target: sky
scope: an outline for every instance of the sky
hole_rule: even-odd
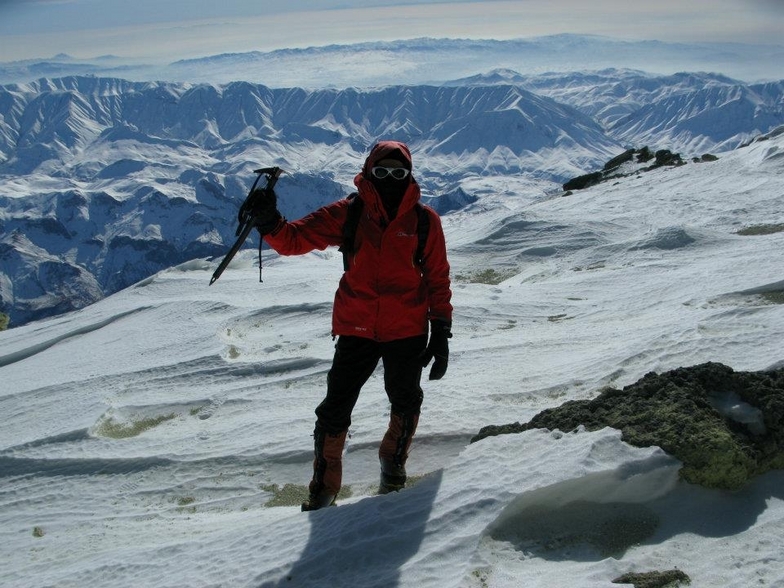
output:
[[[424,0],[392,3],[388,0],[323,0],[315,11],[307,0],[268,1],[248,0],[133,0],[0,0],[0,62],[45,58],[62,53],[84,60],[107,55],[158,63],[217,54],[424,37],[503,39],[533,37],[564,33],[601,35],[630,40],[655,40],[675,42],[730,42],[780,45],[784,23],[784,0],[664,0],[644,4],[622,0],[601,0],[589,3],[583,0],[449,1]]]

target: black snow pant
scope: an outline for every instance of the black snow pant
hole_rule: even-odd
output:
[[[316,407],[317,424],[330,434],[337,434],[348,429],[351,422],[351,415],[362,388],[377,367],[379,360],[383,361],[385,390],[392,406],[392,412],[401,415],[418,415],[423,401],[423,392],[420,386],[422,368],[419,357],[427,345],[427,334],[383,343],[365,338],[350,336],[340,336],[337,341],[333,364],[328,374],[326,398]]]

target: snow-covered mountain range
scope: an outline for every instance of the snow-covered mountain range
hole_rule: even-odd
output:
[[[167,267],[192,259],[223,255],[234,240],[236,212],[254,178],[252,169],[276,164],[290,172],[280,181],[281,210],[292,219],[346,194],[371,144],[382,137],[409,142],[427,201],[443,213],[473,203],[482,193],[502,191],[512,197],[534,183],[545,193],[554,192],[568,178],[592,171],[629,146],[673,149],[688,157],[732,149],[784,123],[784,83],[748,84],[713,74],[683,74],[659,77],[637,71],[605,70],[594,73],[527,75],[502,70],[441,85],[386,86],[374,89],[330,89],[276,88],[245,82],[210,84],[130,81],[116,78],[84,77],[48,78],[0,87],[0,307],[15,325],[83,306]]]
[[[781,124],[783,108],[784,82],[769,82],[747,85],[719,74],[681,73],[658,77],[638,71],[612,69],[577,73],[554,73],[524,76],[512,71],[498,70],[486,74],[458,80],[455,84],[513,84],[572,106],[594,118],[615,139],[625,143],[669,146],[687,153],[715,150],[721,151],[737,147],[740,141]]]

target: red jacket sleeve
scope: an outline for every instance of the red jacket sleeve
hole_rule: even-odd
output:
[[[294,222],[282,222],[273,232],[264,237],[268,244],[277,252],[282,255],[300,255],[317,249],[322,250],[329,246],[338,246],[342,244],[343,237],[342,233],[347,213],[348,200],[344,199],[318,209],[310,214]]]

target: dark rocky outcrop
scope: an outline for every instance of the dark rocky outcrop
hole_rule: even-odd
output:
[[[566,191],[584,189],[597,184],[604,180],[604,175],[601,171],[579,176],[572,179],[563,184],[563,189]]]
[[[582,425],[591,432],[608,426],[622,431],[624,441],[637,447],[658,446],[682,462],[681,477],[687,481],[709,487],[731,489],[741,488],[750,478],[772,469],[784,469],[784,367],[773,371],[737,372],[720,363],[706,363],[695,366],[680,368],[661,374],[649,373],[637,382],[620,390],[609,388],[592,400],[571,401],[540,413],[527,423],[484,427],[471,442],[497,434],[516,433],[538,428],[572,431]]]
[[[603,167],[603,171],[609,171],[615,169],[624,163],[632,160],[636,152],[636,149],[629,149],[624,152],[608,161]]]
[[[655,163],[648,169],[664,166],[677,166],[685,164],[679,153],[674,153],[669,150],[658,150],[655,154]]]
[[[563,190],[567,192],[573,190],[584,189],[608,180],[655,169],[666,166],[680,166],[686,163],[679,154],[665,149],[659,150],[654,153],[647,146],[640,149],[631,148],[606,162],[601,171],[581,175],[571,179],[563,184]],[[717,157],[707,154],[697,161],[703,162],[716,161]],[[644,166],[652,159],[653,163]],[[630,165],[624,168],[624,164]]]
[[[641,148],[637,153],[637,161],[640,163],[645,163],[649,161],[654,158],[654,155],[646,145],[645,147]]]

